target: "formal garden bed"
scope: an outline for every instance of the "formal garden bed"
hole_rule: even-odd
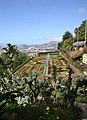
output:
[[[68,75],[69,69],[68,63],[65,61],[67,60],[65,60],[60,56],[56,54],[50,54],[49,56],[48,65],[46,62],[48,56],[46,55],[41,55],[37,56],[23,66],[15,73],[22,75],[23,74],[24,76],[25,73],[30,74],[31,73],[35,73],[33,72],[37,73],[38,77],[40,75],[41,76],[42,74],[42,76],[46,74],[47,73],[50,77],[52,75],[53,69],[53,65],[57,66],[56,67],[56,75],[62,75],[64,77],[65,76],[66,77]]]

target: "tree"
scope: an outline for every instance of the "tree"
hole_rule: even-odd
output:
[[[72,37],[67,39],[63,42],[63,48],[65,51],[71,49],[73,45],[73,38]]]
[[[62,44],[64,43],[60,42],[59,41],[57,49],[60,50],[61,50],[62,46]]]
[[[82,21],[82,23],[77,29],[76,27],[74,31],[75,35],[75,38],[76,36],[75,40],[80,41],[85,41],[85,36],[86,34],[86,39],[87,37],[87,28],[86,23],[87,25],[87,20]],[[85,29],[86,29],[86,33],[85,33]]]
[[[68,39],[72,37],[72,34],[68,31],[67,30],[63,36],[63,40],[64,42],[67,38]]]
[[[31,59],[31,58],[24,53],[18,51],[18,56],[17,54],[16,59],[14,59],[13,69],[14,71],[18,69],[18,67],[19,67],[27,61]]]
[[[11,45],[10,42],[8,45],[7,43],[7,48],[3,48],[5,52],[4,53],[3,52],[1,56],[3,61],[3,65],[6,70],[12,72],[13,71],[13,67],[14,61],[17,55],[18,55],[18,51],[16,46],[15,45]]]

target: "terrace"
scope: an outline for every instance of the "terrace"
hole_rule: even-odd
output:
[[[45,54],[47,55],[43,55],[37,56],[32,60],[27,63],[19,69],[16,73],[22,75],[28,74],[26,75],[28,75],[36,73],[38,75],[38,79],[41,79],[41,76],[43,79],[43,76],[47,78],[48,77],[50,77],[50,79],[53,79],[53,65],[57,66],[56,67],[56,76],[60,76],[64,78],[64,79],[68,77],[69,67],[67,62],[60,56],[54,54],[50,55],[52,54]],[[73,73],[74,75],[74,72]]]

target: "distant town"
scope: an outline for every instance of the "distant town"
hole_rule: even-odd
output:
[[[19,51],[25,53],[29,56],[37,55],[38,53],[45,52],[53,52],[57,51],[58,44],[59,43],[55,41],[51,41],[51,42],[38,45],[39,44],[33,45],[19,45],[17,46]],[[4,50],[2,49],[4,45],[1,45],[0,48],[0,54],[4,52]]]

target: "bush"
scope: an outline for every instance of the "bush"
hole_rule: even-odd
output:
[[[87,103],[87,98],[86,97],[81,95],[82,94],[78,94],[76,98],[77,103],[78,102]]]

